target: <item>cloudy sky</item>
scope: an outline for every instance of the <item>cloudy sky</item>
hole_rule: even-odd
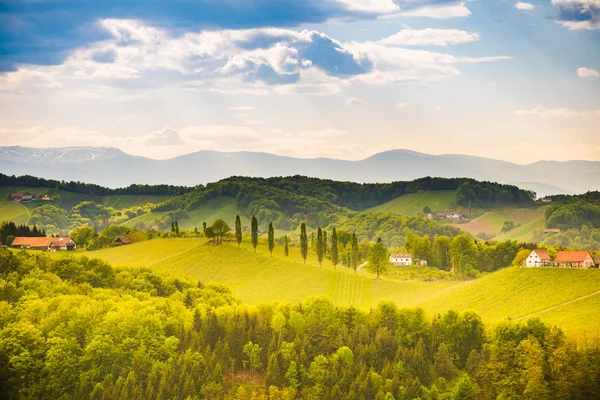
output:
[[[0,144],[39,147],[74,146],[112,146],[137,155],[163,159],[203,149],[227,151],[260,151],[291,156],[360,159],[382,151],[401,148],[435,154],[452,153],[479,155],[527,164],[541,159],[567,160],[572,159],[600,160],[600,0],[536,0],[529,2],[502,0],[128,0],[3,0],[0,6]]]

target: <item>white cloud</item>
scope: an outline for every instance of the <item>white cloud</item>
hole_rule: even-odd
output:
[[[595,69],[582,67],[578,69],[578,76],[582,78],[598,78],[600,77],[600,73],[596,70]]]
[[[600,116],[600,110],[574,110],[567,108],[547,108],[543,106],[538,106],[534,108],[529,110],[519,110],[515,111],[515,114],[521,116],[538,116],[544,118],[558,118],[581,117],[596,117]]]
[[[570,30],[591,30],[600,29],[600,0],[551,0],[551,4],[558,10],[558,22],[562,25]]]
[[[525,2],[519,2],[515,3],[515,8],[522,11],[534,11],[535,9],[535,5]]]
[[[346,105],[349,106],[361,106],[366,104],[367,103],[363,100],[356,97],[351,97],[347,100]]]
[[[354,11],[360,11],[372,13],[379,13],[384,14],[398,11],[400,9],[396,3],[392,0],[337,0],[341,3],[347,6],[349,10]]]
[[[423,7],[400,12],[397,15],[405,17],[425,17],[435,19],[443,19],[469,17],[471,13],[465,2],[459,2],[448,4],[430,5]]]
[[[152,132],[146,141],[146,144],[153,146],[175,146],[185,144],[180,136],[179,132],[171,128],[166,127],[160,131]]]
[[[282,95],[331,95],[335,94],[340,93],[342,89],[339,85],[335,84],[292,84],[288,85],[282,85],[278,86],[273,89],[274,93]]]
[[[404,102],[398,102],[400,103],[396,103],[395,108],[402,109],[407,108],[408,106],[408,104]]]
[[[434,29],[429,28],[421,30],[407,29],[403,30],[380,41],[382,44],[392,46],[446,46],[456,44],[475,42],[480,40],[480,35],[476,33],[468,33],[470,32],[454,29]]]

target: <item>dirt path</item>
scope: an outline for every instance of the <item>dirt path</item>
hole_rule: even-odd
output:
[[[595,296],[600,294],[600,290],[590,294],[571,300],[562,303],[557,305],[546,308],[534,313],[529,314],[525,316],[520,317],[514,320],[514,321],[518,321],[530,318],[538,315],[555,309],[576,302]]]
[[[361,269],[368,264],[368,262],[364,262],[357,267],[357,272],[360,272]]]

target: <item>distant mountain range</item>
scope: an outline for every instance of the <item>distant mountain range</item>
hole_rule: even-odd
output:
[[[22,175],[26,174],[51,179],[94,183],[109,187],[122,187],[133,183],[152,184],[194,185],[217,181],[232,176],[270,177],[275,176],[303,175],[320,178],[356,182],[388,182],[414,179],[427,176],[438,177],[466,177],[516,185],[536,192],[540,195],[582,193],[591,190],[600,190],[600,162],[584,161],[570,161],[566,162],[542,161],[526,165],[467,155],[432,155],[405,150],[396,150],[380,153],[359,161],[348,161],[323,158],[305,159],[286,157],[266,153],[246,152],[227,153],[214,151],[201,151],[166,160],[156,160],[131,155],[114,148],[103,147],[33,148],[17,146],[0,147],[0,173]]]

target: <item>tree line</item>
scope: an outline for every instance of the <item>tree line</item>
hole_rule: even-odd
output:
[[[33,225],[33,227],[26,225],[17,225],[13,222],[9,221],[4,221],[0,226],[0,244],[8,245],[10,246],[15,237],[43,237],[47,235],[44,229],[38,229],[36,225]]]
[[[192,187],[168,185],[155,185],[133,184],[127,187],[114,189],[103,187],[99,185],[75,181],[62,181],[40,178],[28,175],[20,176],[0,174],[0,186],[33,187],[39,188],[40,187],[76,193],[101,196],[118,195],[145,195],[168,196],[178,196],[193,191],[197,187]]]
[[[0,249],[0,392],[5,399],[37,398],[52,399],[76,398],[97,399],[348,399],[536,399],[595,399],[600,391],[600,351],[595,343],[576,342],[561,331],[534,318],[522,323],[505,322],[487,327],[475,313],[450,311],[429,316],[421,309],[400,309],[392,302],[382,302],[367,312],[350,307],[337,307],[325,298],[314,298],[298,303],[273,303],[248,306],[235,299],[226,287],[173,277],[142,268],[115,268],[100,260],[83,257],[54,259],[46,255]]]
[[[589,228],[600,228],[600,191],[595,191],[580,195],[571,196],[563,195],[552,197],[553,203],[545,212],[546,228],[572,229],[580,229],[585,226]]]

